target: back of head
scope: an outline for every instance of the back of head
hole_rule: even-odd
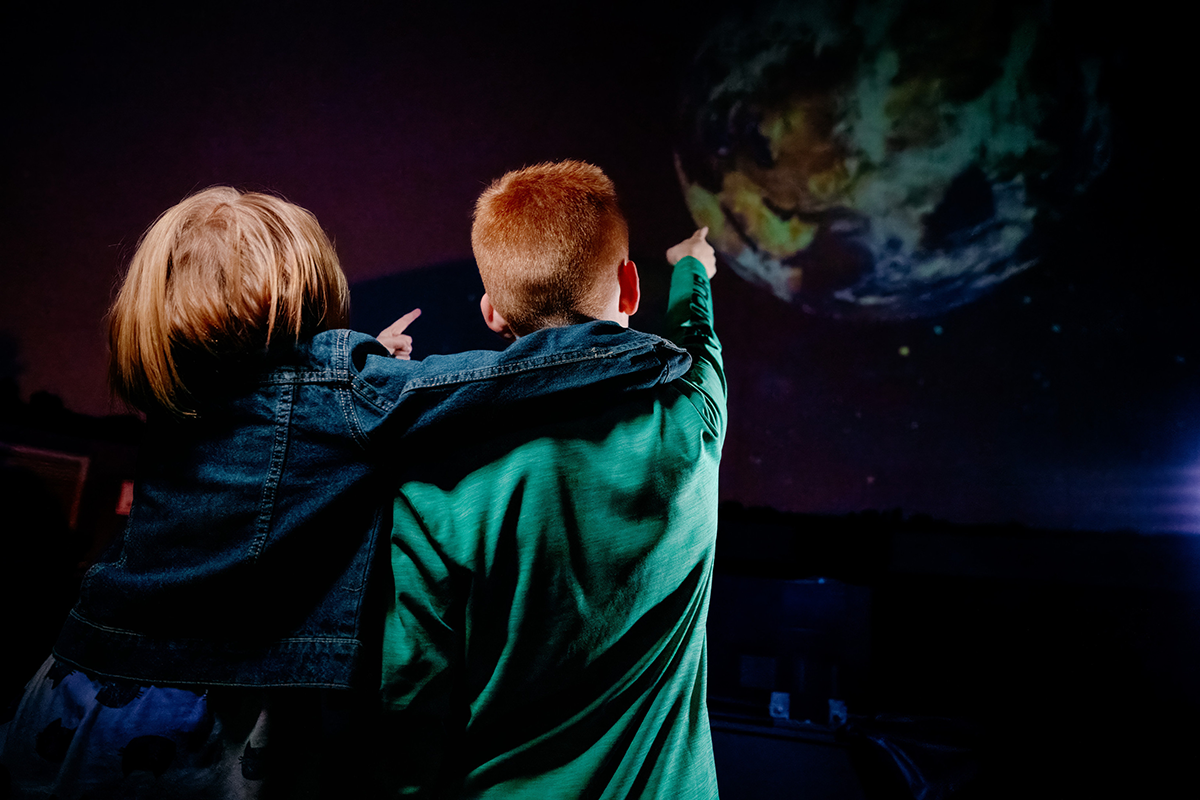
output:
[[[242,192],[229,187],[214,187],[192,195],[160,216],[142,237],[109,315],[110,377],[114,392],[143,411],[157,406],[185,416],[196,412],[196,399],[210,388],[201,384],[224,364],[232,364],[346,324],[348,315],[348,287],[332,244],[312,213],[272,195]]]
[[[476,203],[471,241],[484,285],[493,304],[519,336],[541,328],[575,323],[584,318],[602,317],[608,299],[617,286],[617,267],[628,255],[628,225],[619,207],[613,182],[598,168],[583,162],[567,161],[537,165],[505,174],[485,190]]]

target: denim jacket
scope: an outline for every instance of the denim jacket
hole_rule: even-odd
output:
[[[455,421],[465,415],[495,414],[495,425],[503,426],[503,409],[555,395],[570,403],[570,392],[625,392],[668,382],[684,374],[690,365],[688,353],[657,337],[599,321],[531,333],[500,352],[473,352],[409,362],[392,358],[374,338],[345,330],[324,332],[258,370],[251,384],[192,419],[150,418],[140,458],[133,508],[124,534],[84,578],[79,598],[55,646],[56,656],[96,674],[151,683],[256,686],[345,687],[370,682],[383,623],[370,599],[391,592],[386,549],[396,471],[404,466],[406,439],[411,436],[455,438]]]

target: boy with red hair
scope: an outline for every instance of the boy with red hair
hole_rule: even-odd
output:
[[[718,339],[713,332],[710,285],[716,259],[701,230],[666,253],[674,266],[668,310],[669,338],[692,354],[691,370],[676,382],[600,402],[587,387],[487,420],[465,421],[454,446],[428,441],[398,493],[391,540],[396,599],[386,624],[383,690],[392,733],[405,739],[395,751],[397,778],[404,792],[426,796],[499,797],[717,797],[706,701],[705,631],[716,537],[718,462],[726,425],[726,392]],[[602,318],[625,327],[641,300],[637,267],[628,258],[628,231],[611,181],[593,165],[570,161],[527,168],[503,176],[484,192],[476,205],[472,242],[486,291],[480,306],[488,327],[511,338],[546,328]]]

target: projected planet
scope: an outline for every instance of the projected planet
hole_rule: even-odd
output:
[[[676,162],[687,204],[697,224],[710,227],[710,241],[739,275],[812,313],[842,318],[890,320],[930,316],[971,301],[1034,264],[1053,221],[1105,170],[1109,148],[1109,112],[1098,93],[1102,69],[1058,33],[1049,4],[817,0],[804,3],[777,3],[718,26],[700,50],[682,99]]]

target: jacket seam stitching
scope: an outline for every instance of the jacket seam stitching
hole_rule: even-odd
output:
[[[278,485],[281,479],[288,446],[291,410],[294,404],[296,388],[293,384],[281,392],[276,408],[275,421],[275,432],[270,463],[264,485],[258,514],[255,523],[255,534],[250,544],[249,553],[251,562],[256,562],[262,550],[269,532],[273,516]]]

